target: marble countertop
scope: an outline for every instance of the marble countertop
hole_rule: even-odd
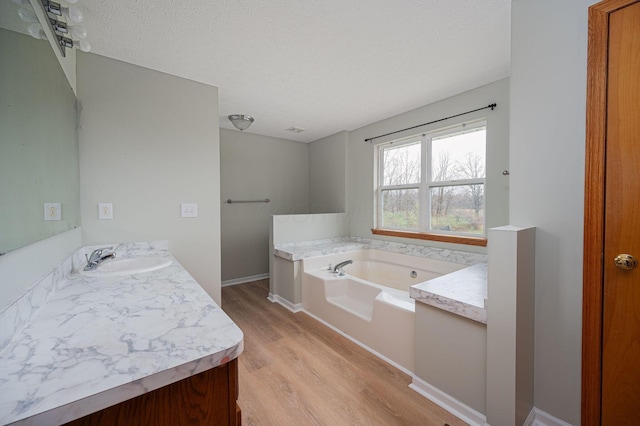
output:
[[[134,275],[96,278],[72,273],[0,353],[0,424],[61,424],[223,364],[237,357],[243,349],[243,333],[166,249],[150,251],[129,245],[120,245],[115,249],[119,257],[145,254],[164,257],[172,260],[171,265],[159,270]]]
[[[480,263],[452,273],[412,286],[410,290],[410,297],[418,301],[453,313],[479,322],[486,324],[487,271],[487,263]]]

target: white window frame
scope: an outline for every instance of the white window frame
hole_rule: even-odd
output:
[[[486,151],[485,155],[485,178],[461,179],[433,182],[432,177],[432,140],[444,136],[476,131],[487,126],[486,118],[469,122],[461,123],[454,126],[379,144],[376,152],[375,159],[377,166],[376,190],[375,192],[376,200],[375,204],[376,208],[376,229],[384,230],[414,232],[453,236],[486,238]],[[441,187],[476,185],[484,185],[483,209],[485,213],[482,234],[440,230],[431,230],[431,199],[430,195],[431,189]],[[384,149],[412,144],[419,141],[421,145],[421,165],[420,182],[416,183],[400,185],[383,185],[384,173]],[[401,190],[404,189],[418,189],[419,197],[419,228],[406,228],[383,225],[383,192],[391,190]],[[485,139],[485,151],[487,144]]]

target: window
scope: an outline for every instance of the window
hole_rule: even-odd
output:
[[[484,216],[485,190],[486,121],[461,124],[456,127],[382,144],[378,148],[377,216],[377,228],[384,230],[406,231],[416,233],[485,238],[485,220]]]

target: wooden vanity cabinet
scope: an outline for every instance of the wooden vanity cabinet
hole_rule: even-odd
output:
[[[221,426],[241,426],[241,411],[237,403],[238,393],[238,371],[237,358],[227,363],[174,383],[117,404],[68,423],[67,426],[146,426],[150,425],[161,426],[200,425]]]

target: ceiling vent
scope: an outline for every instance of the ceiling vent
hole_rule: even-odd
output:
[[[297,133],[301,133],[305,131],[305,129],[295,127],[292,127],[285,129],[287,131]]]

